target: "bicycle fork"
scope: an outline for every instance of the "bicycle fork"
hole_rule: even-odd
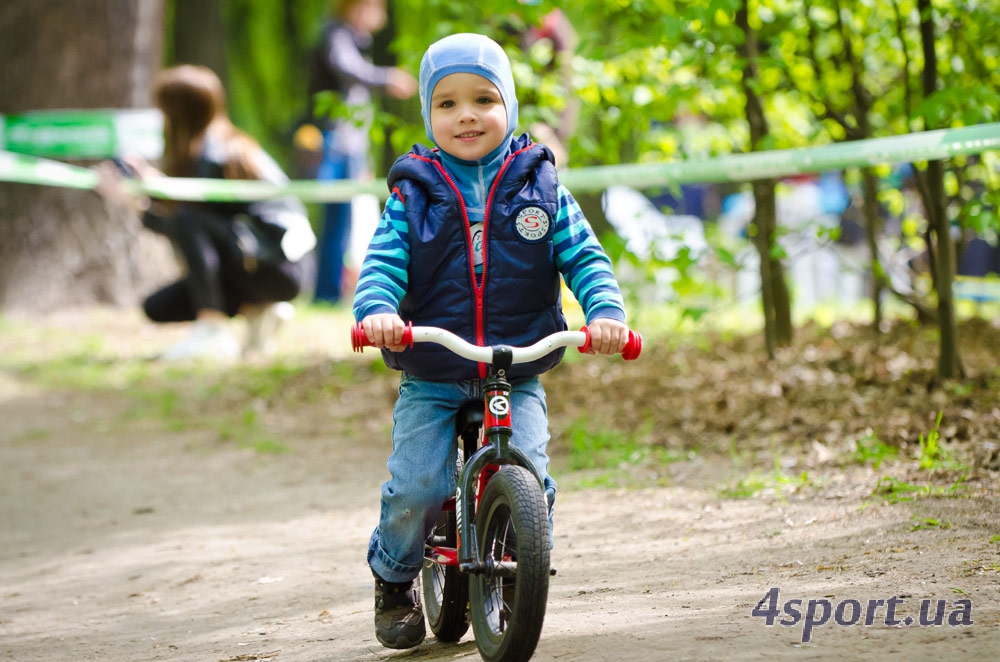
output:
[[[481,495],[489,478],[497,469],[498,465],[513,464],[527,468],[538,481],[544,493],[545,486],[541,476],[528,457],[518,448],[509,444],[512,433],[510,396],[511,386],[506,377],[512,362],[512,351],[510,347],[496,346],[493,350],[493,359],[484,389],[483,445],[466,462],[459,476],[455,501],[458,551],[458,564],[460,572],[472,574],[496,571],[483,561],[476,540],[474,488]]]

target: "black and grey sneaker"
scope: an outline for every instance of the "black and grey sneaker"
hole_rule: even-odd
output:
[[[420,592],[418,579],[403,583],[390,583],[375,574],[375,616],[376,638],[385,647],[395,649],[407,649],[419,645],[425,637],[425,625],[420,600]]]

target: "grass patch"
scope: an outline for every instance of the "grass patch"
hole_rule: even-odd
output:
[[[770,495],[785,496],[786,492],[794,492],[810,483],[809,473],[805,471],[798,475],[790,474],[777,465],[775,468],[767,472],[753,471],[747,476],[738,480],[734,483],[719,490],[719,497],[727,499],[746,499]]]
[[[797,474],[789,472],[783,463],[780,449],[772,438],[770,451],[772,467],[766,471],[752,467],[748,474],[719,489],[718,494],[720,498],[731,499],[747,499],[762,496],[775,495],[781,498],[810,484],[811,480],[807,470]],[[728,454],[735,471],[746,470],[747,465],[752,463],[753,454],[749,449],[741,448],[734,437],[730,442]]]
[[[14,444],[29,444],[32,442],[40,442],[52,438],[53,434],[51,430],[40,428],[32,428],[26,430],[12,439],[11,442]]]
[[[879,480],[871,496],[880,499],[886,503],[894,504],[902,502],[914,501],[921,498],[930,497],[958,497],[965,486],[964,482],[967,474],[963,474],[949,486],[935,486],[925,483],[911,483],[895,477],[885,476]],[[872,505],[870,500],[862,506]]]
[[[866,435],[856,440],[855,449],[851,457],[852,461],[862,466],[869,465],[877,469],[885,462],[894,460],[898,455],[899,451],[897,447],[882,442],[874,432],[869,431]]]
[[[946,448],[941,444],[940,433],[940,426],[943,416],[943,411],[939,411],[936,417],[934,425],[926,435],[920,434],[919,439],[919,465],[921,469],[929,472],[938,471],[968,471],[968,467],[958,459]]]
[[[301,402],[330,397],[356,386],[361,380],[380,369],[382,362],[332,361],[322,355],[277,358],[265,363],[220,364],[211,362],[173,363],[152,362],[146,356],[120,356],[101,334],[75,334],[72,329],[21,325],[2,319],[0,326],[7,333],[0,354],[0,369],[29,388],[52,393],[71,392],[108,396],[116,403],[117,417],[102,417],[102,425],[141,423],[171,433],[213,429],[220,439],[263,454],[287,453],[291,448],[269,430],[263,413]],[[21,436],[24,442],[48,433],[39,431]]]
[[[953,525],[947,521],[943,522],[934,518],[922,517],[915,514],[911,519],[914,523],[910,526],[910,531],[942,529],[950,529]]]
[[[894,477],[884,476],[878,482],[871,495],[880,498],[885,502],[893,504],[901,502],[910,501],[922,496],[928,496],[931,492],[931,487],[926,484],[918,484],[910,483]]]
[[[574,477],[574,483],[580,487],[617,487],[652,481],[658,484],[664,482],[660,469],[671,463],[694,458],[694,451],[681,451],[653,445],[647,442],[653,424],[650,420],[638,432],[631,434],[595,425],[585,416],[581,416],[568,427],[564,434],[569,446],[568,462],[570,471],[582,474]]]

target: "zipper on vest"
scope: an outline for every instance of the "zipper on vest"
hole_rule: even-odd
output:
[[[485,284],[487,276],[488,234],[494,196],[499,183],[513,159],[521,153],[529,149],[531,145],[512,153],[501,165],[491,185],[484,210],[483,245],[483,263],[482,278],[476,293],[476,328],[478,345],[485,345]],[[481,379],[487,378],[487,364],[479,363],[479,375]]]
[[[488,233],[493,199],[500,180],[514,158],[531,147],[530,145],[511,154],[501,165],[491,185],[484,210],[483,228],[482,267],[481,279],[476,277],[475,268],[475,248],[472,243],[471,230],[466,204],[459,188],[454,180],[440,161],[431,161],[440,172],[457,196],[465,227],[465,237],[470,278],[473,288],[475,312],[475,338],[477,346],[485,346],[485,285],[487,276],[488,256]],[[478,363],[478,371],[481,379],[486,378],[488,371],[486,363]]]
[[[480,346],[484,345],[485,337],[483,325],[484,314],[483,297],[483,289],[475,273],[475,251],[471,236],[471,226],[468,215],[466,204],[459,188],[451,176],[441,162],[432,160],[431,163],[438,169],[445,180],[455,193],[458,200],[464,223],[469,275],[474,297],[475,320],[474,320],[476,344]],[[485,283],[486,267],[486,223],[484,214],[482,282]],[[481,378],[485,377],[485,364],[479,362],[478,369]]]

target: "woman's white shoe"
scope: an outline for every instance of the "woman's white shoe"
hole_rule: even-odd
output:
[[[226,325],[198,320],[193,323],[192,330],[189,336],[175,344],[161,354],[160,359],[166,361],[179,361],[195,359],[206,359],[220,361],[231,361],[237,359],[240,355],[240,344]]]

